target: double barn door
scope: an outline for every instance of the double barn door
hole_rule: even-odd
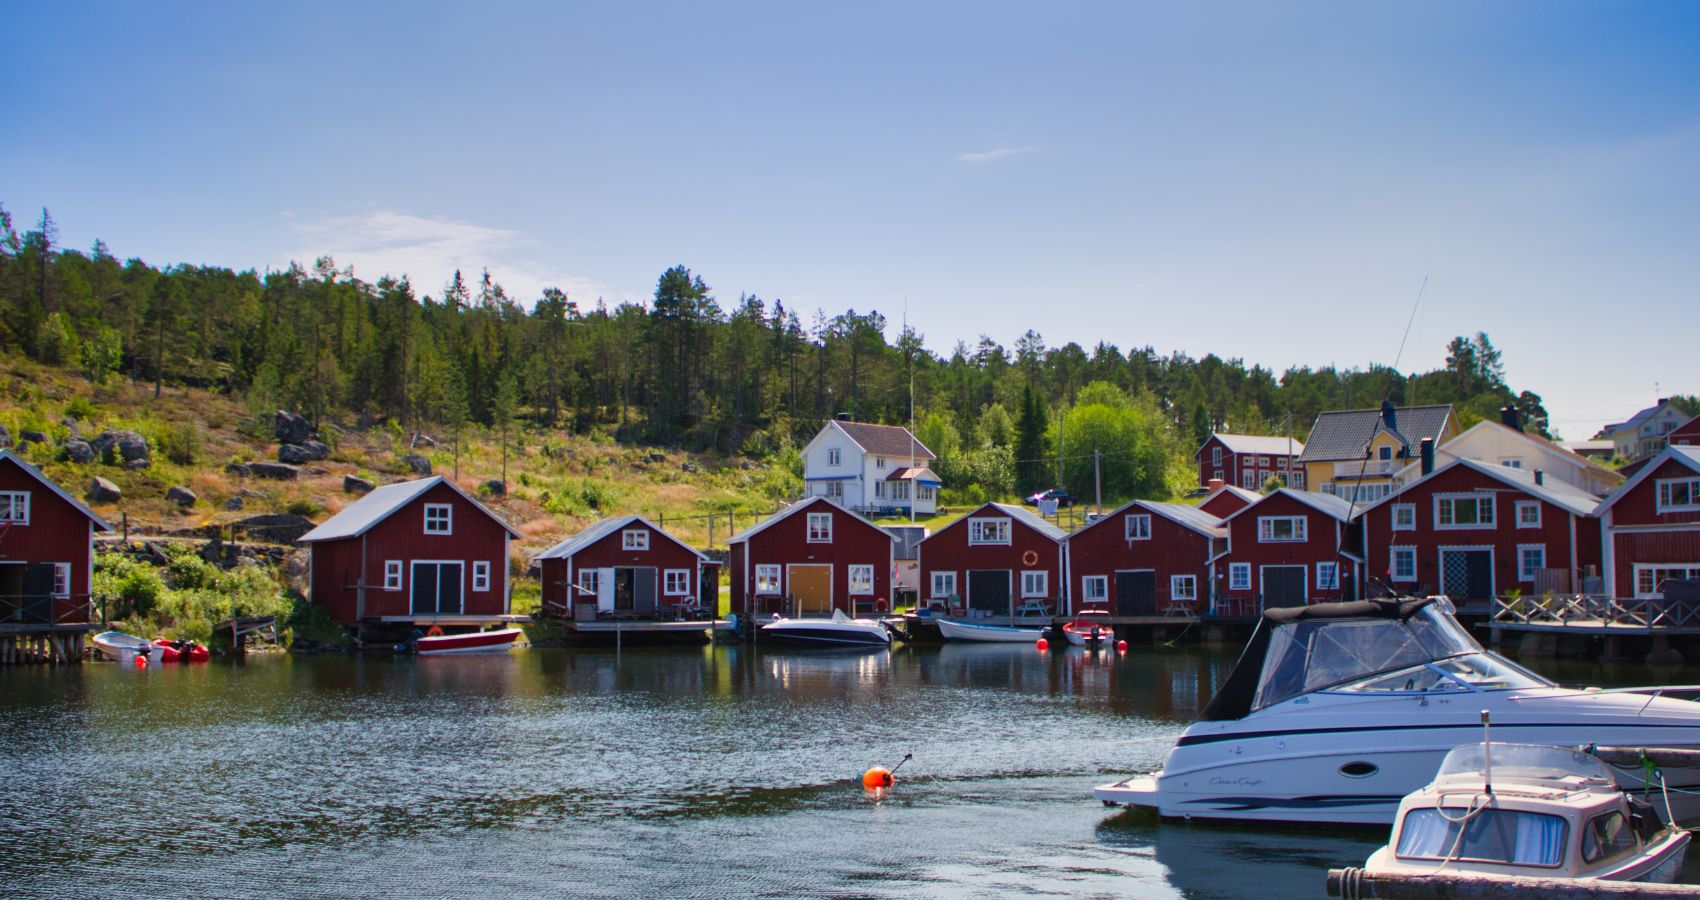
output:
[[[413,615],[461,614],[464,609],[464,563],[458,561],[446,562],[414,561],[412,565],[411,598],[411,611]]]

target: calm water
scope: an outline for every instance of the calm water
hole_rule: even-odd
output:
[[[613,651],[524,650],[496,658],[275,657],[137,672],[111,664],[0,669],[0,893],[7,896],[162,895],[222,896],[891,896],[1319,896],[1326,867],[1359,864],[1385,837],[1372,831],[1255,829],[1164,823],[1103,808],[1088,793],[1108,776],[1154,766],[1233,663],[1233,651],[1138,651],[1119,659],[1009,647],[901,648],[876,654],[789,653],[725,647]],[[1566,678],[1623,683],[1700,679],[1700,674],[1629,667],[1558,672]],[[894,763],[912,753],[888,796],[870,797],[858,783],[867,766]]]

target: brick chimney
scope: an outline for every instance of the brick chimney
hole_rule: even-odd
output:
[[[1218,478],[1210,478],[1207,483],[1208,490],[1212,493],[1219,491],[1225,486],[1225,480]]]

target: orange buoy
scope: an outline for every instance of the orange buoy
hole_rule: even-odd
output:
[[[146,654],[137,654],[134,658],[134,666],[139,669],[145,669],[148,665],[148,658]]]
[[[1036,649],[1041,652],[1047,651],[1049,647],[1049,643],[1047,639],[1041,636],[1036,642]]]
[[[892,787],[894,779],[891,771],[883,767],[876,766],[867,770],[862,777],[862,783],[865,789],[875,790]]]
[[[1128,642],[1124,639],[1122,640],[1118,640],[1116,644],[1116,649],[1118,653],[1126,653],[1128,650]]]
[[[425,633],[427,637],[441,637],[444,633],[439,625],[433,624]]]

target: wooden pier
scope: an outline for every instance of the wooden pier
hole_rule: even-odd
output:
[[[23,664],[71,664],[80,662],[85,654],[85,635],[102,627],[96,624],[30,625],[0,624],[0,665]]]

